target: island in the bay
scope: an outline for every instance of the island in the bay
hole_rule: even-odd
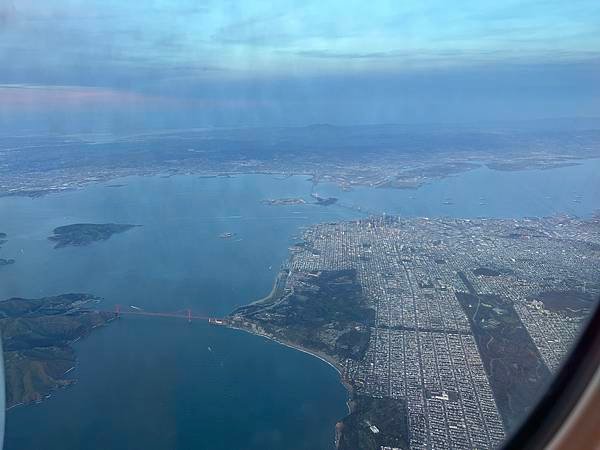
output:
[[[301,198],[280,198],[278,199],[266,199],[262,201],[262,203],[267,205],[274,206],[282,206],[299,205],[306,204],[305,200]]]
[[[53,231],[54,234],[47,239],[55,242],[55,248],[60,248],[70,246],[85,246],[97,241],[105,241],[115,234],[124,232],[141,225],[120,224],[110,223],[97,224],[89,223],[81,223],[57,227]]]
[[[15,263],[15,259],[11,258],[0,258],[0,266],[4,266],[13,264]],[[1,250],[1,245],[7,242],[7,234],[3,232],[0,232],[0,248]]]
[[[496,448],[533,406],[577,334],[582,322],[593,308],[600,291],[600,218],[586,220],[564,217],[507,220],[493,219],[403,219],[380,217],[351,222],[315,225],[305,232],[303,241],[291,247],[291,255],[278,274],[272,293],[264,299],[236,310],[225,320],[227,324],[310,352],[336,366],[350,394],[350,413],[336,426],[336,441],[338,449],[423,448]]]
[[[328,206],[333,204],[337,202],[339,200],[335,197],[323,197],[315,193],[314,193],[310,195],[316,200],[316,204],[322,206]]]
[[[0,329],[2,334],[5,368],[6,390],[6,404],[8,408],[18,405],[39,401],[51,394],[52,390],[72,384],[75,380],[67,375],[76,363],[75,351],[70,344],[86,335],[93,329],[108,322],[115,316],[111,313],[94,311],[88,307],[99,299],[87,294],[63,294],[63,295],[33,299],[13,298],[0,301]]]

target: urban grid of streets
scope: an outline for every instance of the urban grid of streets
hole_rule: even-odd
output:
[[[367,353],[361,361],[346,360],[345,375],[361,394],[377,397],[404,398],[407,404],[411,448],[494,448],[503,440],[505,430],[467,317],[454,293],[467,290],[457,273],[462,270],[479,293],[494,293],[509,298],[549,369],[555,371],[577,333],[582,319],[544,308],[542,303],[530,298],[546,290],[599,289],[592,283],[600,278],[600,227],[597,220],[586,221],[565,217],[510,220],[480,219],[388,219],[384,217],[346,223],[317,225],[305,231],[304,238],[309,246],[295,249],[288,262],[291,273],[286,283],[289,290],[308,271],[355,269],[365,297],[376,311],[376,320]],[[497,267],[511,269],[498,276],[477,276],[472,271],[478,267]]]

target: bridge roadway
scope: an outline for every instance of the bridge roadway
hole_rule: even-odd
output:
[[[116,305],[114,311],[108,311],[104,310],[101,312],[112,312],[117,318],[123,315],[131,315],[155,317],[176,318],[187,319],[189,323],[193,320],[197,320],[206,321],[213,324],[220,325],[224,324],[223,319],[219,318],[192,314],[191,309],[181,311],[171,312],[154,312],[142,310],[122,310],[120,305]]]

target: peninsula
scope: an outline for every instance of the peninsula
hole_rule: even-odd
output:
[[[530,410],[571,345],[600,292],[600,219],[583,220],[564,216],[539,219],[400,219],[387,216],[350,222],[318,224],[306,230],[303,241],[291,247],[289,259],[280,270],[273,290],[268,297],[235,310],[226,320],[229,326],[257,334],[312,354],[336,367],[350,395],[350,413],[336,426],[337,449],[424,448],[436,447],[469,448],[496,448]]]
[[[34,299],[12,298],[0,301],[0,328],[2,333],[5,367],[6,389],[6,402],[8,407],[40,401],[56,389],[72,384],[74,380],[66,376],[77,362],[71,343],[90,333],[95,328],[105,324],[114,318],[113,313],[92,311],[89,306],[99,300],[95,296],[74,293]]]

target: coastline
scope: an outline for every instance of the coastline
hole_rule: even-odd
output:
[[[264,297],[254,301],[244,306],[248,306],[270,301],[274,296],[279,286],[280,281],[280,277],[281,271],[278,271],[277,275],[273,283],[271,291]],[[232,327],[230,328],[234,328],[236,327]]]
[[[264,338],[283,346],[299,351],[314,357],[324,362],[331,367],[338,373],[339,381],[346,390],[348,395],[346,403],[349,415],[353,412],[352,403],[353,405],[354,390],[352,386],[343,378],[343,369],[336,360],[327,354],[306,348],[288,341],[281,340],[269,335],[254,332],[246,328],[239,327],[228,324],[226,327],[232,329],[242,331],[252,335]]]
[[[5,406],[5,413],[17,407],[27,407],[33,405],[39,404],[47,400],[56,392],[60,390],[69,388],[75,385],[78,381],[76,376],[69,378],[55,378],[55,384],[44,393],[40,393],[40,399],[35,400],[20,402],[9,406]],[[94,325],[89,332],[66,342],[68,346],[71,346],[91,335],[91,331],[95,329],[105,327],[107,326],[117,318],[115,317],[109,317],[105,322]],[[73,360],[73,365],[62,374],[63,377],[75,371],[79,362],[76,350],[73,348],[75,356]]]
[[[414,181],[410,179],[405,186],[400,182],[392,182],[388,180],[373,182],[357,179],[351,179],[348,173],[331,171],[330,175],[320,176],[315,175],[316,167],[305,167],[295,170],[288,170],[277,167],[245,170],[239,167],[232,167],[227,170],[207,169],[203,167],[195,167],[191,168],[183,166],[174,168],[165,166],[152,166],[137,170],[127,167],[119,167],[105,170],[91,178],[82,176],[76,173],[68,174],[67,179],[63,186],[57,186],[55,182],[38,175],[36,186],[23,185],[10,186],[0,191],[0,198],[9,197],[22,197],[37,198],[53,194],[59,194],[78,190],[94,185],[104,185],[109,188],[127,186],[125,179],[131,177],[155,177],[168,178],[174,176],[192,176],[204,179],[226,178],[248,175],[267,175],[288,178],[293,176],[309,177],[305,180],[317,186],[320,182],[336,184],[342,191],[350,190],[354,187],[366,187],[395,190],[418,189],[437,180],[448,178],[454,174],[442,173],[436,176],[429,176],[419,181],[417,185],[413,185]],[[458,172],[462,173],[477,169],[486,168],[493,171],[504,172],[519,172],[531,170],[549,170],[580,166],[587,162],[600,159],[595,155],[567,155],[559,156],[563,162],[556,163],[551,154],[549,162],[522,164],[524,156],[527,161],[532,157],[530,153],[511,156],[516,160],[513,166],[500,167],[491,155],[481,158],[477,158],[478,167]],[[436,160],[431,160],[428,165],[435,165]],[[403,167],[400,163],[399,170]]]

